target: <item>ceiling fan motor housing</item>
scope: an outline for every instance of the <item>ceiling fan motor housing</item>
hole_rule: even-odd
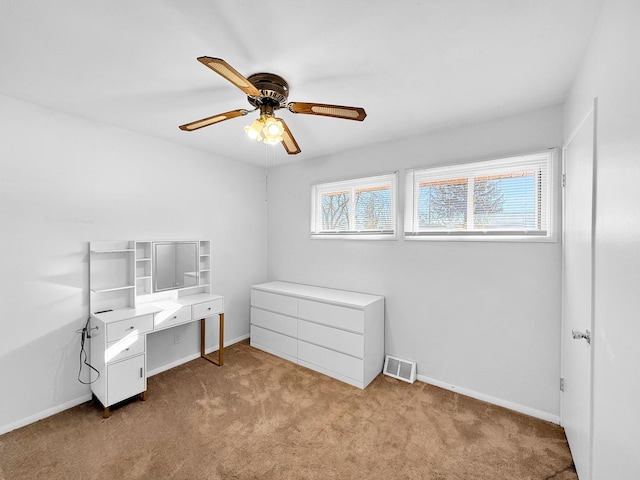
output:
[[[286,107],[289,90],[288,83],[281,77],[277,75],[269,73],[256,73],[246,79],[257,88],[261,94],[260,96],[247,96],[248,102],[256,108],[260,108],[266,106],[271,107],[275,110]]]

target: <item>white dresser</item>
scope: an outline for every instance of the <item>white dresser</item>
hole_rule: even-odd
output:
[[[384,359],[384,297],[380,296],[278,281],[251,286],[251,345],[255,347],[360,388],[365,388],[382,370]]]

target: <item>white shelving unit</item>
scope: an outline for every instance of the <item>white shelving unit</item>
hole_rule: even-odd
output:
[[[211,293],[211,248],[210,241],[199,241],[199,285],[203,287],[203,293]]]
[[[132,261],[134,254],[133,242],[92,242],[90,246],[90,260],[89,264],[90,284],[90,312],[94,313],[104,310],[131,307],[135,306],[135,289],[134,274],[132,266]]]
[[[151,242],[146,241],[144,242],[135,242],[135,277],[136,297],[143,295],[147,295],[152,293],[152,267]]]

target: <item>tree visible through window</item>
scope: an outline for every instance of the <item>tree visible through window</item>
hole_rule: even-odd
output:
[[[396,174],[387,175],[316,185],[312,187],[312,201],[314,205],[312,223],[312,235],[384,235],[395,235],[395,192]]]
[[[405,234],[409,236],[448,235],[549,235],[549,193],[548,176],[551,153],[545,152],[540,154],[448,167],[408,171],[406,180],[407,196],[405,218]]]
[[[322,230],[349,230],[349,217],[348,212],[350,195],[349,192],[329,192],[331,193],[322,194]]]
[[[388,230],[393,229],[391,214],[391,188],[388,186],[379,186],[375,187],[356,189],[356,202],[355,206],[356,212],[356,230]]]

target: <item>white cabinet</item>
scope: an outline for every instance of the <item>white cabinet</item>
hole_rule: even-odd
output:
[[[384,297],[373,295],[277,281],[252,286],[251,294],[251,345],[268,352],[333,377],[360,388],[365,388],[382,370],[384,359]]]
[[[91,364],[100,374],[96,381],[92,384],[92,392],[105,408],[105,417],[109,414],[109,407],[130,397],[140,394],[144,395],[146,388],[146,334],[153,331],[153,316],[144,309],[125,308],[92,316],[90,336],[91,342]]]
[[[107,377],[111,379],[107,384],[107,397],[110,404],[116,403],[137,394],[143,394],[146,390],[145,357],[144,353],[118,362],[107,365]]]

